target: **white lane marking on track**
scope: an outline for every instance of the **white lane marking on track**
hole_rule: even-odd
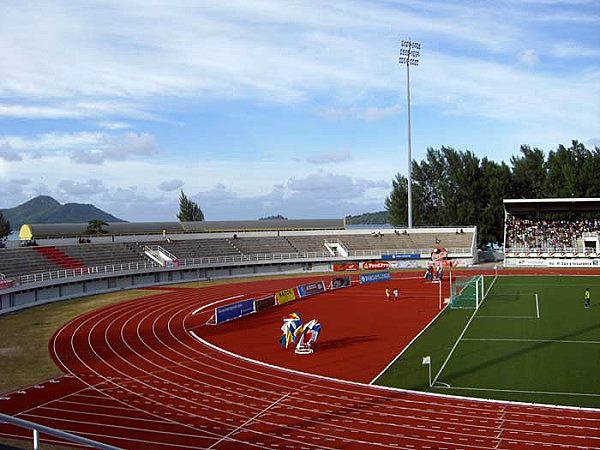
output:
[[[201,306],[191,313],[192,317],[193,316],[202,311],[216,304],[235,299],[239,298],[244,297],[244,294],[239,294],[241,295],[237,295],[215,301],[206,305]]]
[[[256,414],[241,425],[236,428],[229,433],[207,448],[207,450],[213,449],[217,445],[227,439],[238,431],[244,428],[255,420],[270,409],[288,397],[292,392],[288,392]]]

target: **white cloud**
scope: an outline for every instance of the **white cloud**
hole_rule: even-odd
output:
[[[161,191],[170,192],[180,189],[184,184],[183,180],[177,179],[172,179],[172,180],[161,182],[158,186],[158,187]]]
[[[159,154],[159,150],[154,136],[146,132],[139,133],[131,132],[120,134],[114,134],[103,132],[89,132],[85,131],[72,133],[45,133],[34,137],[18,136],[0,136],[0,141],[3,141],[13,149],[18,150],[32,158],[40,158],[49,154],[67,154],[75,163],[92,164],[100,164],[106,161],[122,161],[131,159],[145,158]]]
[[[78,182],[68,179],[62,180],[58,183],[57,187],[60,193],[70,198],[75,197],[87,197],[96,195],[107,191],[107,189],[104,185],[103,181],[98,179],[92,179],[85,182]]]
[[[131,128],[131,125],[125,122],[111,121],[100,121],[96,124],[101,128],[109,130],[119,130]]]
[[[21,155],[14,150],[9,143],[5,142],[6,143],[0,143],[0,160],[11,161],[22,161]]]
[[[391,106],[378,107],[374,106],[359,107],[355,105],[348,107],[330,107],[320,110],[319,114],[325,117],[336,119],[356,118],[367,121],[374,121],[383,119],[397,115],[403,110],[400,104],[396,104]]]
[[[100,164],[106,161],[121,161],[131,159],[144,158],[158,154],[158,148],[154,137],[148,133],[138,133],[130,132],[123,135],[115,136],[104,136],[101,142],[98,142],[97,147],[79,149],[70,153],[71,158],[75,163],[92,164]]]
[[[327,152],[323,152],[306,157],[306,161],[312,164],[320,165],[327,164],[335,164],[344,162],[349,161],[352,157],[352,153],[348,150],[339,150],[341,151]]]

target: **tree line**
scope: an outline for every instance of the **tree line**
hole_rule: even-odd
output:
[[[541,198],[600,197],[600,146],[590,150],[578,141],[573,141],[568,148],[561,144],[555,151],[550,151],[547,158],[542,150],[525,145],[520,146],[520,153],[510,158],[510,165],[504,162],[498,163],[485,157],[480,159],[472,151],[459,151],[450,147],[428,148],[426,158],[421,161],[412,161],[413,224],[417,226],[444,226],[477,225],[479,243],[502,242],[504,213],[503,198]],[[392,190],[385,202],[389,222],[395,226],[406,226],[408,213],[407,202],[407,178],[398,173],[393,181]]]

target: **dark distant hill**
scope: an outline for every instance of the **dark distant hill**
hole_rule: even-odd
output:
[[[7,209],[1,210],[5,218],[10,221],[11,227],[13,231],[18,231],[22,224],[27,223],[85,223],[91,220],[101,220],[107,222],[125,222],[122,220],[89,204],[69,203],[62,205],[50,196],[38,196],[16,207]]]
[[[388,223],[388,215],[387,211],[381,211],[379,212],[369,213],[365,213],[360,215],[354,216],[346,216],[346,224],[384,224]]]
[[[264,217],[259,218],[258,220],[288,220],[288,218],[280,214],[276,215],[275,215]]]

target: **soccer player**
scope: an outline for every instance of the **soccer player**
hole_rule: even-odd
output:
[[[393,292],[394,300],[398,301],[399,294],[398,289],[395,287],[394,286]]]
[[[591,297],[589,288],[586,288],[584,295],[584,304],[585,308],[589,308],[590,306],[590,301]]]
[[[388,286],[385,290],[386,300],[390,300],[391,296],[391,292]]]

